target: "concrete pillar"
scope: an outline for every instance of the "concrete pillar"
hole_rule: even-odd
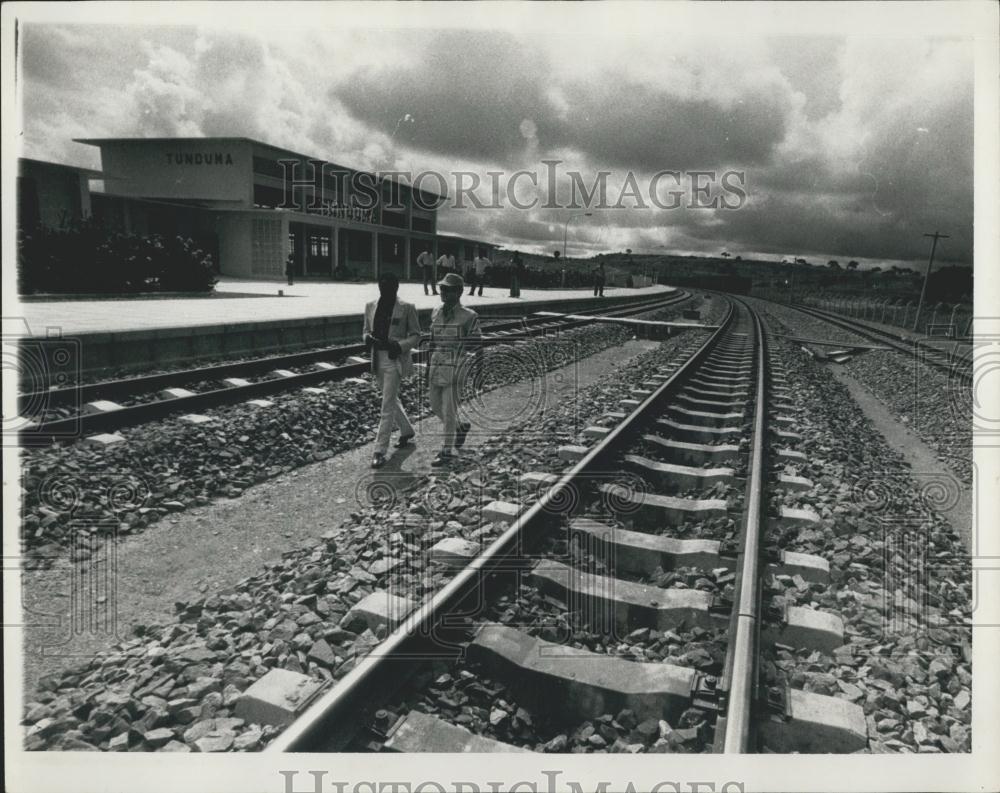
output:
[[[331,248],[330,252],[331,262],[331,276],[335,273],[339,265],[339,227],[334,225],[331,229]]]
[[[92,212],[89,184],[89,177],[82,174],[78,177],[79,183],[79,192],[80,212],[81,218],[86,218],[90,216]]]
[[[378,280],[380,268],[379,263],[379,250],[378,231],[372,233],[372,276],[373,280]]]
[[[407,234],[404,238],[404,279],[411,279],[411,269],[412,265],[411,256],[411,237]]]

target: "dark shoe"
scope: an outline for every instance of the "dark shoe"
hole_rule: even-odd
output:
[[[410,444],[414,437],[415,437],[413,433],[408,435],[401,435],[398,439],[395,445],[397,448],[401,448],[405,447]]]
[[[371,464],[371,468],[375,469],[384,466],[387,460],[385,454],[380,452],[376,452],[373,456]]]
[[[431,461],[431,466],[436,467],[441,467],[449,465],[455,458],[455,455],[450,453],[446,453],[442,451]]]
[[[471,423],[462,423],[457,427],[456,433],[455,446],[460,448],[464,445],[468,433],[471,429]]]

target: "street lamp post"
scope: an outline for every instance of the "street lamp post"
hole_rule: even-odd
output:
[[[563,252],[562,254],[564,259],[568,259],[567,253],[568,229],[568,225],[574,218],[582,216],[590,217],[594,214],[590,212],[586,212],[584,213],[574,213],[567,219],[564,225],[564,241]]]

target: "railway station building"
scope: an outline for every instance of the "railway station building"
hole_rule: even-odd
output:
[[[460,264],[481,255],[492,256],[497,246],[487,242],[437,233],[437,210],[446,196],[388,179],[377,182],[375,175],[243,137],[215,138],[116,138],[76,139],[100,149],[100,171],[25,159],[19,160],[19,218],[57,225],[54,220],[92,216],[101,224],[131,233],[187,236],[212,255],[221,275],[258,279],[285,279],[287,264],[296,278],[326,280],[353,278],[373,279],[388,271],[402,278],[418,277],[416,258],[425,248],[435,256],[450,252]],[[89,189],[94,180],[100,180],[102,189]]]

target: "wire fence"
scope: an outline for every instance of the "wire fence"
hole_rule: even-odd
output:
[[[799,300],[803,304],[845,316],[897,327],[931,336],[945,336],[949,338],[962,338],[970,336],[973,331],[973,310],[971,305],[966,303],[935,303],[925,304],[918,319],[918,302],[914,300],[847,297],[840,298],[803,295]]]

